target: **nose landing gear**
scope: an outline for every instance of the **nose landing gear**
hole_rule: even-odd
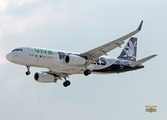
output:
[[[24,74],[29,75],[30,75],[31,71],[30,73],[30,66],[28,65],[26,65],[28,71]]]

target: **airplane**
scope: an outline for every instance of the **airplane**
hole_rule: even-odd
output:
[[[142,27],[143,21],[141,21],[141,22],[137,29],[115,40],[83,53],[71,52],[58,50],[54,50],[45,48],[31,47],[19,47],[14,49],[9,53],[6,56],[7,60],[16,64],[23,65],[27,67],[27,70],[26,75],[30,75],[30,67],[36,67],[47,68],[48,70],[49,71],[37,72],[34,75],[34,79],[39,82],[46,83],[57,82],[57,80],[62,80],[63,78],[66,82],[63,82],[64,87],[70,86],[71,82],[67,79],[70,75],[75,74],[83,74],[86,76],[90,75],[91,73],[96,74],[102,74],[121,73],[129,71],[140,69],[145,67],[141,64],[158,55],[152,55],[142,59],[136,61],[137,47],[137,38],[135,37],[131,37],[140,31]],[[130,38],[126,45],[119,56],[115,58],[107,56],[107,53],[112,50],[118,47],[122,47],[120,46],[125,43],[124,41],[129,38]]]

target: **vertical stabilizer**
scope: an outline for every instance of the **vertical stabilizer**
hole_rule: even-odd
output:
[[[132,61],[136,61],[137,47],[137,38],[133,37],[132,36],[126,45],[118,58]]]

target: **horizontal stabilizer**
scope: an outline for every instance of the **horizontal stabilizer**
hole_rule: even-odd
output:
[[[130,66],[133,67],[141,64],[142,63],[143,63],[151,59],[156,56],[158,55],[152,55],[150,56],[149,56],[145,58],[139,60],[131,63]]]

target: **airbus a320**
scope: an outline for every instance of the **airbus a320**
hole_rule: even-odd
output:
[[[23,65],[27,67],[26,75],[30,75],[30,67],[36,67],[47,68],[48,70],[49,71],[41,72],[36,72],[34,75],[34,79],[39,82],[46,83],[55,82],[58,80],[62,80],[63,78],[66,82],[63,82],[64,87],[70,86],[71,82],[67,79],[70,75],[75,74],[83,74],[86,76],[90,75],[91,73],[98,74],[102,74],[121,73],[125,72],[140,69],[145,67],[141,64],[148,60],[156,56],[157,55],[152,55],[142,59],[136,61],[137,43],[137,38],[135,37],[131,37],[140,31],[142,27],[143,21],[141,21],[141,22],[137,29],[115,40],[83,53],[72,52],[56,50],[34,47],[19,47],[14,49],[9,53],[6,56],[7,60],[16,64]],[[112,50],[116,48],[121,46],[125,41],[125,40],[129,38],[130,38],[126,45],[119,56],[114,58],[107,56],[107,53]]]

